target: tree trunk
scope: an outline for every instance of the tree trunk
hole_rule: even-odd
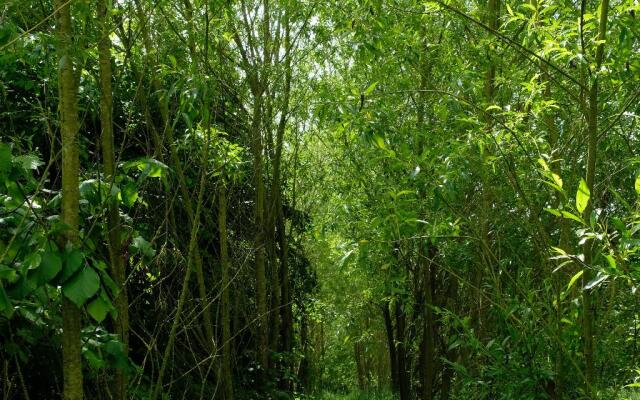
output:
[[[108,185],[110,194],[116,174],[112,112],[112,76],[110,51],[111,43],[109,36],[110,32],[110,16],[106,0],[97,0],[97,15],[101,25],[101,31],[98,45],[101,95],[100,100],[101,139],[104,175],[105,181]],[[109,195],[107,207],[107,221],[109,254],[111,266],[110,272],[120,291],[115,300],[117,315],[113,323],[117,334],[124,347],[124,353],[128,355],[128,332],[129,328],[128,301],[127,291],[125,286],[126,274],[120,235],[120,219],[117,199]],[[122,369],[115,370],[114,385],[112,392],[113,398],[117,400],[123,400],[127,398],[127,382],[126,375]]]
[[[399,385],[398,362],[394,334],[393,324],[390,312],[390,306],[389,302],[385,302],[382,307],[383,315],[385,326],[390,362],[391,384],[392,391],[395,393],[399,393]]]
[[[410,395],[410,378],[407,366],[406,332],[406,317],[400,301],[396,300],[395,307],[396,328],[397,354],[398,383],[399,387],[400,400],[408,400]]]
[[[586,166],[586,184],[591,194],[583,215],[584,220],[589,221],[594,207],[594,201],[596,197],[594,191],[598,136],[598,74],[604,58],[604,44],[606,37],[609,0],[602,0],[600,6],[600,14],[598,32],[598,44],[596,49],[595,66],[592,73],[595,74],[589,93],[588,106],[585,106],[588,133],[588,146]],[[594,376],[593,355],[594,351],[593,314],[592,294],[590,290],[583,289],[583,318],[582,323],[583,333],[583,350],[585,366],[584,376],[585,382],[585,393],[588,398],[592,398],[592,392],[594,384]],[[590,282],[593,277],[592,271],[590,270],[593,259],[593,239],[587,239],[583,248],[585,269],[583,275],[583,287]]]
[[[428,259],[422,261],[423,283],[424,302],[423,317],[423,339],[422,350],[423,348],[422,361],[423,368],[422,373],[422,396],[423,400],[431,400],[433,397],[433,385],[435,374],[435,335],[433,311],[433,278],[435,275],[433,270],[434,266],[433,259],[435,258],[437,249],[434,245],[430,244],[428,248]]]
[[[267,322],[267,307],[265,261],[265,232],[264,213],[265,193],[262,160],[262,151],[263,153],[261,126],[262,100],[262,91],[257,89],[254,93],[254,108],[252,126],[252,133],[251,146],[253,155],[254,181],[256,189],[255,196],[254,222],[255,226],[254,246],[255,258],[256,297],[257,315],[258,335],[257,345],[258,361],[263,374],[265,369],[268,368],[269,342],[269,332]]]
[[[233,385],[231,367],[231,331],[230,322],[229,287],[230,283],[229,276],[229,262],[227,242],[227,209],[226,188],[221,178],[218,189],[218,220],[220,248],[221,278],[222,291],[221,295],[222,329],[222,361],[221,372],[224,400],[233,400]]]
[[[56,22],[59,59],[59,100],[60,126],[62,145],[62,181],[61,218],[67,228],[64,234],[66,242],[76,246],[79,244],[79,151],[78,134],[79,126],[77,102],[77,94],[73,66],[73,50],[71,13],[69,3],[64,0],[56,0],[54,6],[57,11]],[[83,384],[81,346],[81,310],[67,298],[63,296],[62,303],[63,329],[63,362],[64,400],[83,400]]]

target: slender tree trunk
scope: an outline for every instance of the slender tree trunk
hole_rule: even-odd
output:
[[[229,262],[227,242],[227,209],[226,188],[221,178],[218,189],[218,219],[220,250],[221,276],[222,294],[221,292],[222,324],[222,361],[221,372],[224,400],[233,400],[233,385],[231,367],[231,337],[230,316],[229,293],[230,288],[229,269]]]
[[[602,0],[600,6],[600,14],[598,32],[598,44],[596,49],[595,66],[592,73],[594,74],[589,92],[588,107],[585,107],[588,133],[588,146],[586,166],[586,184],[591,194],[587,205],[583,213],[583,219],[589,222],[594,206],[594,201],[596,197],[594,191],[598,136],[598,115],[599,111],[598,90],[598,74],[604,58],[604,43],[606,38],[609,0]],[[588,398],[592,398],[592,391],[594,384],[594,367],[593,363],[594,343],[594,337],[593,328],[594,322],[592,298],[591,290],[583,289],[583,350],[585,365],[585,390]],[[593,239],[587,239],[584,244],[583,250],[584,256],[584,263],[587,267],[583,274],[583,287],[594,277],[591,268],[593,257]]]
[[[112,76],[110,51],[111,43],[109,36],[110,32],[110,17],[107,0],[97,0],[97,16],[102,28],[98,45],[101,95],[100,100],[101,142],[105,183],[109,184],[109,192],[116,176],[114,141],[112,117],[113,104],[112,97]],[[109,196],[107,207],[107,221],[109,254],[111,266],[111,274],[120,290],[115,300],[117,315],[114,321],[114,326],[119,339],[123,343],[125,355],[128,354],[128,332],[129,328],[128,301],[127,291],[125,286],[126,274],[121,244],[119,211],[117,201],[113,196]],[[123,400],[127,398],[127,382],[126,375],[122,369],[116,369],[112,394],[115,400]]]
[[[395,304],[396,332],[397,350],[396,348],[397,356],[398,380],[399,388],[400,400],[408,400],[410,395],[410,378],[407,366],[406,325],[406,317],[401,303],[397,300]]]
[[[270,217],[270,239],[273,243],[273,262],[276,266],[275,253],[275,240],[277,240],[280,248],[279,254],[280,264],[277,269],[278,273],[275,277],[278,282],[276,293],[278,312],[281,324],[274,324],[273,329],[279,329],[274,335],[282,334],[281,350],[285,352],[291,351],[292,342],[291,337],[293,331],[290,300],[290,291],[288,265],[288,253],[282,201],[282,153],[287,120],[289,116],[289,105],[291,81],[290,48],[290,37],[289,12],[287,8],[283,21],[285,32],[284,42],[285,54],[284,60],[285,76],[282,107],[280,111],[280,117],[276,132],[275,150],[272,162],[273,174],[271,192]],[[292,366],[288,365],[284,367],[288,369]]]
[[[254,242],[255,260],[256,298],[258,333],[257,347],[258,359],[260,366],[263,370],[268,368],[269,342],[269,331],[267,323],[267,306],[265,260],[265,230],[264,215],[265,193],[263,173],[263,152],[261,126],[262,100],[262,90],[254,90],[254,107],[252,127],[252,135],[251,144],[254,161],[254,181],[256,189],[255,196],[255,208],[254,212],[255,232]]]
[[[554,376],[557,392],[562,392],[561,386],[564,380],[564,375],[562,367],[562,362],[564,358],[561,341],[563,328],[562,323],[563,306],[561,293],[566,274],[558,270],[555,274],[550,267],[560,267],[562,260],[560,260],[556,263],[549,262],[545,264],[549,267],[545,274],[552,277],[553,296],[550,301],[550,309],[555,307],[554,322],[556,339],[554,361]],[[549,132],[548,137],[549,148],[554,157],[551,161],[550,169],[554,173],[561,177],[562,173],[561,159],[555,159],[559,156],[556,152],[559,140],[559,130],[552,112],[547,112],[544,116],[544,122]],[[559,222],[559,235],[558,244],[559,248],[569,252],[569,227],[566,219],[562,218]],[[562,201],[562,193],[556,192],[554,200],[554,208],[558,210]],[[544,94],[545,99],[551,100],[551,84],[548,79]],[[546,71],[546,65],[541,62],[541,69],[544,71],[547,78],[549,77]],[[537,7],[537,1],[535,0],[533,5]],[[549,226],[547,230],[555,228],[553,226]],[[557,397],[553,397],[552,400],[557,400]]]
[[[492,207],[492,192],[490,184],[490,173],[485,162],[486,156],[483,152],[480,164],[480,175],[482,183],[481,204],[479,227],[480,249],[480,260],[474,272],[473,279],[475,303],[473,313],[473,319],[475,324],[477,335],[481,340],[484,336],[484,328],[485,322],[482,314],[484,309],[482,291],[482,282],[484,274],[491,267],[492,259],[490,252],[491,247],[490,230],[490,211]],[[485,72],[484,85],[484,99],[487,105],[491,105],[494,100],[496,66],[493,60],[495,56],[492,51],[489,55],[489,64]],[[498,29],[499,0],[488,0],[485,19],[488,26],[495,31]],[[493,119],[489,110],[485,116],[485,128],[490,136],[493,123]],[[490,151],[486,146],[484,152]]]
[[[423,391],[422,395],[423,400],[431,400],[433,397],[433,384],[435,376],[435,332],[433,310],[433,279],[435,275],[433,270],[435,267],[433,261],[436,255],[436,247],[431,244],[428,250],[428,260],[422,262],[424,302],[423,319],[423,354],[422,358],[423,366],[422,375]]]
[[[398,393],[400,388],[399,382],[398,365],[398,361],[395,342],[393,323],[391,316],[389,303],[385,302],[382,307],[383,316],[384,320],[390,361],[391,385],[392,390],[394,393]]]
[[[302,313],[300,324],[300,343],[303,355],[298,368],[298,373],[299,391],[310,389],[310,372],[309,363],[310,365],[311,352],[309,348],[309,325],[306,313]]]
[[[79,126],[77,102],[77,92],[73,67],[73,49],[71,13],[69,3],[64,0],[56,0],[54,4],[55,9],[59,10],[56,15],[56,22],[59,58],[59,100],[60,126],[62,141],[62,186],[61,213],[63,223],[67,226],[65,233],[66,242],[76,246],[79,244],[78,228],[79,224],[79,151],[78,134]],[[83,382],[81,348],[81,310],[67,298],[63,296],[62,303],[63,327],[63,360],[64,400],[83,400]]]

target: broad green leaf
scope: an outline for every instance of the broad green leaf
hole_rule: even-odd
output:
[[[576,208],[581,215],[587,207],[590,197],[590,191],[585,180],[581,179],[576,195]]]
[[[635,181],[635,185],[634,185],[636,193],[639,195],[640,195],[640,174],[636,177]]]
[[[42,257],[41,253],[37,252],[33,252],[26,256],[23,261],[23,268],[25,267],[30,270],[35,269],[40,265],[42,261]]]
[[[5,265],[1,264],[0,265],[0,279],[6,280],[10,283],[16,282],[17,278],[17,273],[15,269]]]
[[[105,363],[105,362],[101,356],[97,353],[92,350],[88,349],[83,350],[83,355],[87,362],[90,367],[96,370],[100,370],[104,367]]]
[[[149,177],[158,178],[164,176],[164,171],[168,170],[168,166],[159,161],[152,158],[144,158],[141,159],[130,161],[123,164],[123,168],[127,171],[135,167],[138,170],[142,172],[141,177]]]
[[[62,261],[61,257],[57,254],[52,252],[45,252],[42,256],[42,260],[39,267],[35,270],[37,278],[37,284],[40,285],[47,283],[53,279],[62,269]]]
[[[79,249],[73,249],[65,253],[65,257],[63,265],[63,271],[59,281],[63,283],[73,275],[77,271],[78,271],[84,262],[84,255]]]
[[[124,206],[129,207],[133,206],[137,199],[139,195],[137,187],[134,182],[130,182],[123,186],[120,193],[120,197]]]
[[[92,301],[88,304],[87,309],[88,313],[98,322],[102,322],[106,317],[110,308],[109,304],[103,300],[102,296],[98,296]]]
[[[80,307],[97,292],[100,286],[100,280],[98,275],[90,266],[86,266],[77,273],[66,282],[63,286],[63,294],[79,307]]]
[[[28,154],[15,157],[13,161],[20,164],[24,170],[36,170],[38,167],[43,165],[43,163],[37,155],[33,154]]]
[[[111,362],[117,369],[126,370],[129,368],[129,361],[124,351],[124,345],[120,342],[116,340],[111,340],[105,344],[103,348],[105,352],[111,356]]]

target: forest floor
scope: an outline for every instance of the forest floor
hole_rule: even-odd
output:
[[[325,392],[325,393],[316,395],[305,399],[306,400],[393,400],[394,397],[389,393],[385,392],[354,392],[347,394],[339,394],[335,393]]]
[[[394,400],[394,397],[390,393],[384,392],[383,393],[377,392],[354,392],[347,394],[341,394],[326,392],[324,393],[313,396],[300,398],[295,400]],[[640,391],[632,389],[626,389],[615,393],[602,393],[599,399],[605,400],[640,400]]]

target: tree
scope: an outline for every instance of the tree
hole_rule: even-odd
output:
[[[64,245],[73,247],[79,245],[80,241],[78,229],[79,221],[79,156],[78,133],[79,126],[78,117],[76,80],[74,70],[74,63],[75,53],[73,45],[71,12],[69,3],[62,0],[57,0],[54,5],[57,11],[56,18],[59,61],[59,96],[60,130],[62,142],[62,184],[61,213],[62,221],[65,225]],[[82,319],[81,310],[69,299],[63,296],[62,303],[63,327],[63,346],[64,400],[81,400],[84,398],[81,349],[81,335]]]

